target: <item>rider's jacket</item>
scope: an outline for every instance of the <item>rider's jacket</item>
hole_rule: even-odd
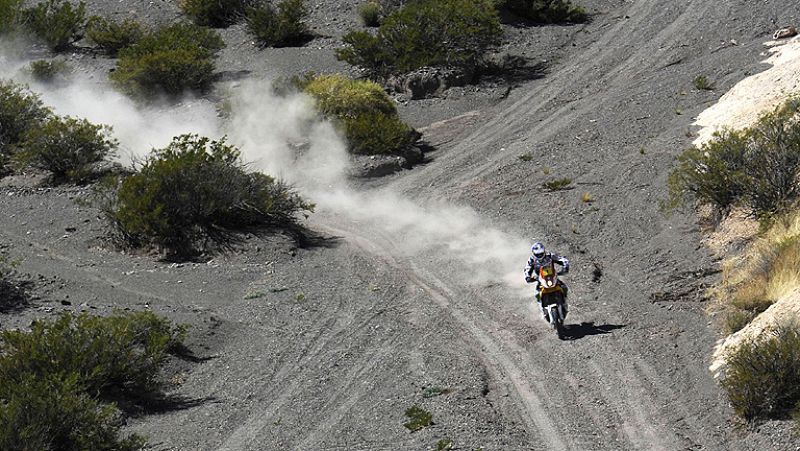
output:
[[[526,280],[531,279],[536,279],[533,274],[537,274],[542,266],[552,260],[563,267],[563,272],[565,273],[569,271],[570,264],[568,259],[551,252],[546,252],[543,257],[538,259],[532,255],[528,260],[524,272]]]

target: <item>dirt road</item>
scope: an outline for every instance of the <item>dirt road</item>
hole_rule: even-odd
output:
[[[22,271],[42,276],[38,304],[26,312],[0,317],[3,327],[25,325],[30,318],[66,310],[107,312],[116,308],[149,309],[193,325],[190,340],[202,362],[172,369],[186,402],[164,412],[133,419],[129,429],[149,435],[152,450],[362,450],[435,449],[439,440],[451,440],[455,449],[534,450],[707,449],[711,450],[796,449],[784,423],[769,423],[752,432],[735,430],[725,397],[705,367],[716,336],[704,312],[703,287],[713,281],[714,264],[699,243],[700,234],[691,214],[663,215],[658,205],[673,156],[692,141],[691,120],[742,77],[759,70],[761,46],[778,24],[797,22],[798,12],[788,0],[710,2],[695,0],[682,2],[601,0],[586,3],[597,13],[592,23],[570,29],[571,40],[557,61],[550,61],[546,77],[517,86],[503,102],[484,103],[466,116],[425,129],[427,138],[439,147],[428,165],[356,190],[388,189],[420,203],[433,199],[475,208],[485,224],[526,242],[539,238],[573,260],[568,340],[560,342],[535,315],[528,299],[502,279],[470,280],[476,264],[446,246],[408,251],[408,240],[425,228],[398,233],[384,223],[321,208],[308,225],[329,238],[323,246],[296,250],[286,239],[249,237],[239,252],[198,263],[171,264],[105,250],[98,241],[105,231],[96,210],[73,203],[84,191],[1,188],[1,239],[23,260]],[[434,425],[413,434],[403,427],[405,410],[416,403],[432,413]],[[445,107],[421,103],[407,105],[401,113],[417,119],[444,115]],[[551,193],[540,188],[543,181],[570,177],[572,189]],[[703,73],[717,85],[715,91],[696,91],[691,81]],[[504,263],[523,268],[526,248],[520,260]]]

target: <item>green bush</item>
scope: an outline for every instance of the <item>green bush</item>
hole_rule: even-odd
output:
[[[135,44],[125,48],[120,51],[116,70],[109,77],[123,90],[134,95],[151,96],[163,93],[170,95],[177,95],[187,90],[203,90],[213,82],[215,66],[213,58],[219,50],[223,48],[224,44],[219,34],[212,30],[187,23],[179,23],[164,27],[153,33],[146,35]]]
[[[168,354],[181,349],[184,332],[182,327],[174,326],[168,321],[149,312],[136,312],[105,317],[65,314],[53,321],[35,321],[30,332],[11,330],[0,332],[0,380],[4,381],[3,386],[14,383],[23,384],[30,375],[41,377],[75,375],[81,388],[88,393],[107,400],[115,400],[121,397],[134,400],[147,399],[159,395],[164,388],[159,374]],[[5,399],[4,389],[0,388],[0,394]]]
[[[699,75],[693,79],[693,84],[697,90],[713,90],[714,88],[713,83],[709,80],[707,76],[703,75]]]
[[[219,27],[226,27],[238,21],[244,14],[248,1],[244,0],[180,0],[179,4],[182,11],[190,17],[197,24],[202,26]]]
[[[32,33],[40,38],[53,50],[62,51],[80,37],[79,33],[86,24],[85,4],[82,0],[75,6],[68,0],[46,0],[30,8],[25,10],[25,23]]]
[[[114,203],[107,208],[107,213],[127,243],[137,246],[157,246],[174,255],[184,256],[213,245],[224,245],[235,237],[236,233],[244,230],[291,229],[296,226],[296,214],[314,209],[283,183],[261,173],[248,172],[240,159],[239,151],[222,140],[214,141],[193,135],[183,135],[174,139],[165,149],[156,149],[144,163],[139,172],[125,179],[117,191]]]
[[[38,95],[31,92],[25,87],[10,81],[0,81],[0,175],[4,172],[11,156],[17,152],[19,144],[24,134],[29,130],[37,126],[51,116],[52,112],[42,103]]]
[[[248,28],[261,45],[269,47],[282,47],[301,46],[310,40],[311,36],[305,21],[308,15],[304,0],[282,0],[277,5],[277,9],[266,1],[261,1],[257,5],[247,8],[246,19]]]
[[[351,31],[343,37],[346,48],[337,50],[337,58],[367,70],[371,76],[384,76],[397,72],[409,72],[425,66],[456,67],[471,71],[477,67],[487,49],[500,43],[502,32],[497,12],[491,0],[420,0],[407,4],[384,19],[375,36],[363,31]]]
[[[782,416],[794,408],[800,399],[800,332],[795,328],[783,327],[778,329],[774,336],[763,340],[746,342],[740,345],[727,359],[728,368],[722,384],[737,414],[749,421]]]
[[[394,102],[377,83],[353,80],[341,75],[324,75],[309,79],[304,83],[304,91],[315,99],[317,109],[325,116],[332,120],[341,130],[348,142],[350,152],[356,154],[388,154],[401,152],[409,147],[416,138],[415,132],[399,119]]]
[[[18,30],[22,16],[22,6],[23,0],[0,0],[0,36],[6,35],[14,32]]]
[[[90,450],[103,451],[133,451],[142,449],[145,440],[135,435],[121,438],[116,409],[110,405],[102,405],[85,392],[76,374],[53,374],[39,375],[27,373],[20,380],[4,381],[0,391],[0,449],[7,451],[51,450],[56,451]]]
[[[342,120],[346,138],[349,144],[350,153],[368,155],[398,153],[412,145],[415,139],[414,131],[396,115],[390,115],[380,112],[372,112],[352,118],[346,118]]]
[[[342,37],[344,43],[347,47],[340,49],[336,49],[336,58],[352,65],[366,70],[368,75],[374,78],[387,76],[394,72],[400,71],[395,64],[395,58],[391,55],[392,49],[388,48],[388,43],[381,39],[380,35],[376,36],[366,31],[350,31]]]
[[[432,414],[419,406],[415,404],[404,412],[409,421],[403,425],[412,432],[418,431],[426,427],[433,425]]]
[[[126,19],[120,23],[97,16],[95,16],[89,19],[86,30],[86,34],[89,39],[110,55],[115,56],[122,49],[131,46],[140,40],[144,35],[144,30],[140,23],[132,19]]]
[[[30,332],[11,330],[0,332],[0,416],[0,450],[140,450],[145,442],[138,436],[121,437],[119,431],[119,415],[113,406],[99,403],[98,399],[115,401],[123,399],[138,401],[161,395],[163,389],[160,372],[168,353],[182,351],[184,330],[149,312],[142,312],[101,317],[65,313],[55,320],[33,322]]]
[[[358,12],[361,19],[365,26],[370,27],[378,27],[380,24],[382,11],[381,9],[381,5],[375,1],[371,0],[359,6]]]
[[[569,0],[495,0],[498,9],[506,10],[517,16],[533,22],[546,24],[557,23],[581,23],[588,20],[588,15],[583,7],[574,6]]]
[[[740,131],[724,131],[719,133],[709,142],[698,148],[690,148],[678,157],[678,165],[670,173],[668,184],[670,195],[668,206],[673,207],[689,203],[711,206],[723,212],[735,205],[745,206],[757,217],[768,218],[782,212],[795,203],[800,193],[797,177],[800,172],[800,123],[798,119],[800,100],[790,99],[776,111],[762,116],[753,127]]]
[[[64,61],[58,60],[53,61],[45,60],[36,60],[29,64],[28,69],[33,79],[40,82],[49,83],[65,76],[69,69],[68,65]]]
[[[548,191],[557,191],[566,190],[570,188],[572,183],[572,179],[568,178],[562,178],[549,181],[542,184],[542,187]]]
[[[50,171],[54,182],[82,182],[92,175],[95,165],[103,161],[114,152],[117,146],[117,141],[109,137],[110,128],[106,126],[96,125],[88,121],[70,117],[54,117],[25,132],[21,146],[24,150],[14,156],[20,165]]]

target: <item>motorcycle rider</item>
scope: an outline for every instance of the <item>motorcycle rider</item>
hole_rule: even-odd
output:
[[[541,294],[538,281],[538,275],[541,267],[551,261],[563,267],[559,274],[566,274],[569,272],[570,264],[567,258],[551,252],[546,252],[544,245],[540,242],[535,242],[531,248],[531,256],[528,260],[525,268],[524,273],[526,283],[533,283],[535,292],[536,301],[540,309],[543,320],[548,321],[546,309],[542,307],[541,298]],[[558,283],[561,287],[564,293],[564,314],[567,315],[567,305],[566,301],[567,293],[567,287],[559,278]]]

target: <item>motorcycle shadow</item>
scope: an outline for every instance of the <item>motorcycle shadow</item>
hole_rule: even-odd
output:
[[[594,335],[608,334],[617,329],[625,328],[625,325],[616,325],[612,324],[596,325],[592,322],[583,322],[580,324],[564,324],[564,340],[575,340],[583,338],[587,336]]]

